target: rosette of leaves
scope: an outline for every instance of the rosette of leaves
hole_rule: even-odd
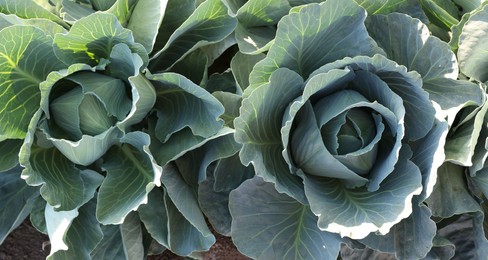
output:
[[[369,248],[394,254],[399,258],[423,258],[431,251],[436,233],[436,226],[424,201],[431,193],[437,177],[437,170],[444,160],[444,144],[448,126],[461,109],[480,97],[482,90],[477,84],[458,80],[457,59],[448,44],[431,35],[427,27],[418,20],[404,14],[367,15],[366,11],[353,1],[329,1],[324,3],[306,5],[296,9],[280,20],[275,38],[266,57],[255,65],[249,77],[250,86],[245,90],[239,117],[234,122],[237,141],[243,145],[240,154],[242,163],[254,165],[257,177],[245,182],[230,194],[230,209],[233,220],[231,234],[240,251],[253,258],[307,258],[336,259],[342,242],[354,248]]]
[[[235,19],[228,15],[226,6],[219,0],[199,1],[190,1],[182,8],[179,1],[130,1],[131,5],[124,5],[125,1],[115,1],[108,9],[95,6],[96,1],[0,2],[1,11],[9,14],[0,14],[3,28],[0,36],[6,40],[2,42],[2,93],[0,100],[5,105],[1,113],[2,159],[2,210],[15,206],[13,211],[2,211],[2,240],[29,215],[35,227],[49,235],[51,244],[50,259],[128,258],[141,259],[148,254],[151,244],[158,244],[160,249],[169,249],[180,255],[190,255],[197,251],[206,251],[216,241],[205,222],[196,198],[198,185],[205,177],[205,169],[196,161],[185,161],[196,153],[206,156],[220,140],[233,140],[233,130],[223,127],[224,107],[216,98],[184,76],[173,72],[152,74],[146,70],[150,61],[160,70],[182,71],[188,76],[204,80],[210,61],[194,68],[199,71],[191,72],[184,58],[193,52],[209,60],[215,59],[230,45],[225,40],[235,27]],[[167,15],[166,23],[161,22],[167,6],[168,10],[184,9],[186,14],[179,17]],[[209,162],[231,155],[225,150],[206,157]],[[81,7],[92,10],[75,17],[75,12],[67,13]],[[232,155],[238,151],[236,143],[229,148]],[[204,51],[198,48],[212,44],[216,45]]]

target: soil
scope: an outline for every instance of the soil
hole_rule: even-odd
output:
[[[48,244],[49,238],[32,227],[28,221],[26,221],[12,232],[0,246],[0,260],[19,260],[23,259],[36,260],[43,260],[49,255],[50,247]],[[213,245],[209,251],[203,254],[203,260],[226,260],[230,259],[237,260],[243,260],[250,259],[243,255],[237,250],[229,237],[222,236],[216,233],[217,242]],[[162,252],[162,254],[148,257],[148,260],[179,260],[188,259],[173,254],[169,251]]]

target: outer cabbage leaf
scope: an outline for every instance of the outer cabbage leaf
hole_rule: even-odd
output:
[[[270,83],[259,87],[243,100],[239,117],[235,119],[234,124],[236,128],[235,138],[237,142],[243,144],[240,154],[242,163],[247,166],[252,162],[256,170],[256,174],[261,177],[266,181],[276,183],[276,188],[278,192],[284,193],[294,198],[303,203],[307,201],[303,192],[302,181],[299,177],[290,173],[287,164],[281,154],[283,147],[281,141],[280,130],[282,126],[282,118],[288,104],[292,101],[300,94],[303,83],[302,78],[294,72],[286,68],[282,68],[275,71],[271,77]]]
[[[238,51],[232,59],[230,64],[232,73],[233,73],[236,82],[239,88],[242,93],[249,85],[249,76],[255,64],[266,57],[264,54],[254,55],[246,55]]]
[[[11,169],[18,165],[19,159],[19,152],[23,142],[22,140],[14,139],[10,139],[0,142],[0,150],[4,152],[0,156],[0,172],[3,172]]]
[[[235,36],[239,46],[239,50],[243,53],[248,54],[257,54],[268,50],[275,36],[276,32],[275,26],[282,17],[288,13],[291,7],[287,0],[252,0],[245,3],[237,12],[236,17],[238,21],[238,25],[235,32]]]
[[[457,54],[459,60],[459,64],[461,72],[471,78],[483,82],[488,81],[488,70],[487,47],[485,43],[488,39],[488,5],[484,5],[483,7],[471,14],[471,15],[462,27],[462,31],[459,37],[459,46]]]
[[[182,24],[178,28],[170,37],[163,48],[155,53],[151,59],[150,69],[154,71],[160,71],[168,68],[184,57],[190,52],[195,49],[212,43],[218,42],[226,38],[235,29],[236,23],[236,19],[232,17],[228,14],[228,10],[221,0],[207,0],[198,6],[191,16]]]
[[[149,1],[138,1],[131,13],[131,16],[127,28],[133,31],[135,41],[141,43],[149,54],[152,51],[156,38],[159,27],[163,19],[168,1],[169,0],[162,0],[164,1],[157,0]]]
[[[49,72],[60,69],[64,67],[59,60],[54,54],[52,47],[52,38],[46,35],[43,31],[32,26],[18,26],[14,25],[0,31],[0,87],[3,91],[0,95],[0,104],[2,104],[0,111],[0,119],[3,123],[0,126],[0,140],[9,139],[22,139],[26,134],[29,123],[31,118],[39,107],[40,97],[40,92],[38,86],[48,75]]]
[[[371,56],[381,51],[369,36],[364,25],[366,14],[365,10],[352,1],[342,1],[330,0],[320,4],[311,4],[304,7],[297,13],[292,13],[282,18],[279,24],[274,43],[270,49],[265,59],[257,63],[250,76],[250,85],[246,95],[252,91],[258,86],[268,82],[271,74],[276,69],[285,67],[296,72],[306,80],[314,70],[327,63],[346,57],[365,55]],[[330,46],[327,48],[319,48],[319,46]]]
[[[124,43],[128,45],[134,53],[138,54],[146,64],[148,57],[145,49],[140,43],[135,43],[133,35],[131,30],[122,27],[114,15],[102,13],[94,13],[75,22],[67,34],[56,34],[54,40],[54,50],[59,59],[68,64],[82,63],[94,66],[98,64],[102,58],[108,59],[112,51],[112,47],[119,43]],[[107,28],[107,24],[113,25]]]
[[[141,132],[132,132],[125,135],[120,141],[121,143],[112,147],[104,156],[104,161],[101,167],[108,173],[98,192],[97,217],[98,221],[103,224],[120,224],[131,211],[135,210],[142,204],[147,203],[147,196],[154,186],[161,186],[160,180],[162,172],[162,168],[155,161],[149,150],[149,146],[151,142],[149,135]],[[126,187],[121,190],[120,187]]]
[[[484,102],[483,95],[483,90],[476,84],[461,80],[457,80],[459,72],[458,65],[455,55],[451,50],[448,44],[431,35],[427,27],[420,21],[403,14],[394,13],[387,15],[374,15],[368,18],[366,25],[370,34],[386,52],[388,58],[395,61],[399,64],[406,66],[411,71],[415,71],[421,74],[423,83],[423,87],[429,94],[429,98],[438,104],[443,111],[437,116],[440,118],[447,118],[450,125],[454,120],[456,115],[464,106],[475,104],[480,105]]]
[[[39,197],[39,193],[38,188],[34,187],[28,186],[24,180],[20,178],[21,167],[16,167],[5,171],[0,172],[0,244],[2,244],[6,237],[18,226],[22,223],[29,214],[34,205],[35,198]]]
[[[46,221],[47,231],[50,238],[51,248],[50,254],[46,259],[71,259],[75,258],[86,259],[91,259],[90,254],[95,247],[102,238],[102,232],[99,224],[95,216],[96,201],[91,200],[79,208],[69,211],[55,211],[55,209],[47,204],[44,212]],[[90,196],[86,197],[85,200],[94,196],[95,188],[99,186],[102,178],[98,173],[92,173],[91,175],[87,174],[84,175],[85,182],[92,184]]]
[[[183,76],[175,73],[163,73],[148,76],[148,78],[154,85],[157,97],[156,104],[154,108],[157,113],[158,120],[156,124],[156,136],[161,142],[165,142],[175,133],[186,127],[190,128],[193,134],[205,138],[212,136],[222,128],[224,122],[218,117],[224,113],[224,109],[218,100],[209,93]]]
[[[287,195],[277,192],[272,184],[264,182],[259,176],[246,181],[236,189],[231,192],[229,206],[232,217],[232,235],[237,248],[246,255],[255,259],[336,259],[340,249],[341,240],[338,235],[319,230],[316,225],[317,219],[308,206],[302,204]]]
[[[60,25],[50,20],[39,18],[23,19],[14,14],[10,14],[6,15],[7,14],[0,13],[0,29],[2,29],[12,25],[27,25],[34,26],[39,29],[43,31],[47,34],[53,37],[57,33],[65,33],[67,30]]]
[[[33,18],[44,18],[55,22],[65,27],[69,27],[63,20],[49,10],[40,5],[36,1],[28,0],[20,0],[16,1],[2,0],[0,3],[0,12],[7,14],[14,14],[22,18],[28,19]]]

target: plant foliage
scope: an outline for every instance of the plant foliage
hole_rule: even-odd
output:
[[[36,229],[50,237],[51,251],[47,259],[142,259],[167,249],[180,256],[199,258],[217,241],[212,230],[231,238],[240,252],[254,259],[367,259],[373,257],[391,259],[488,259],[487,221],[488,173],[488,108],[486,86],[488,79],[488,2],[455,0],[321,0],[79,0],[0,0],[0,243],[28,217]]]

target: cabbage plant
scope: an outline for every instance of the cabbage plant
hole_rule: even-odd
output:
[[[311,4],[292,11],[279,22],[276,36],[265,58],[254,66],[249,78],[250,86],[245,90],[239,117],[235,120],[236,140],[243,145],[240,153],[241,161],[246,165],[252,163],[256,171],[256,177],[245,182],[230,194],[230,209],[232,217],[232,236],[239,250],[254,258],[263,258],[272,255],[284,258],[315,258],[332,259],[337,257],[342,243],[354,248],[370,248],[394,254],[399,258],[423,258],[430,252],[436,232],[436,226],[425,200],[432,192],[436,179],[437,170],[444,160],[444,144],[448,129],[458,111],[472,102],[482,102],[483,91],[477,84],[458,80],[458,66],[456,58],[448,44],[431,35],[427,27],[418,20],[404,14],[367,15],[366,11],[355,2],[330,0],[320,4]],[[456,95],[462,89],[464,95]]]

